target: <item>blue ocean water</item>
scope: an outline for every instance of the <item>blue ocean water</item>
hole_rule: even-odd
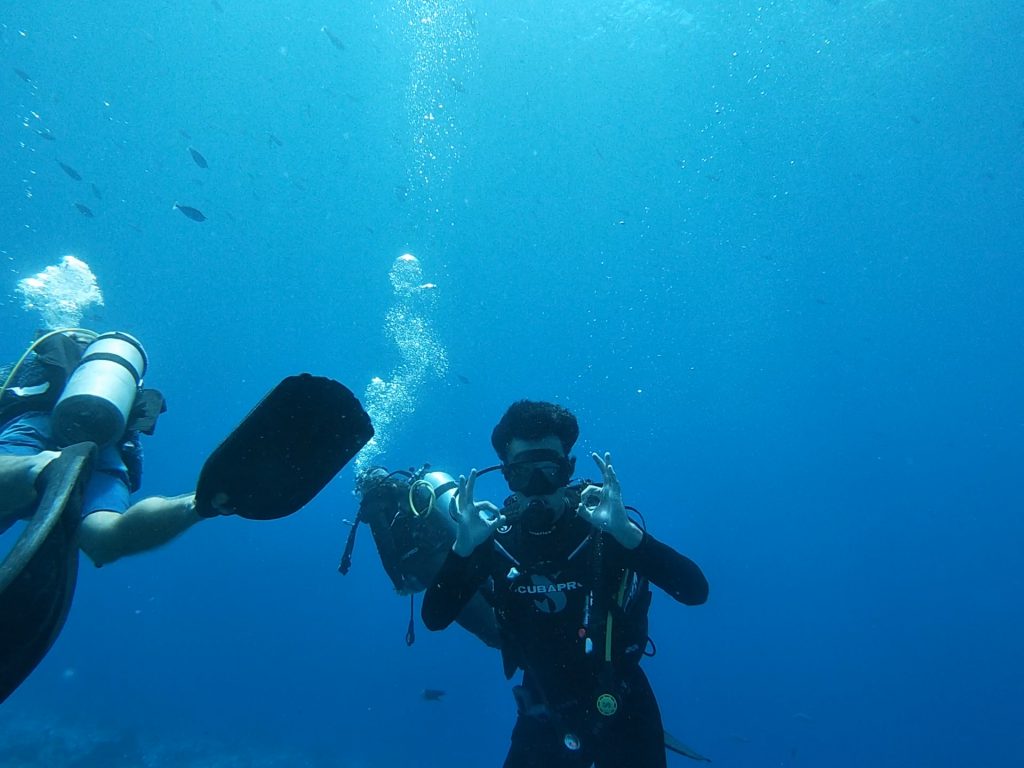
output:
[[[490,463],[489,430],[513,399],[556,399],[581,418],[580,469],[591,450],[612,450],[627,500],[643,510],[652,533],[698,561],[712,584],[708,605],[687,609],[658,594],[651,614],[658,655],[646,663],[669,730],[722,766],[1019,766],[1024,760],[1022,621],[1024,374],[1024,89],[1024,11],[1010,2],[924,4],[888,0],[689,3],[635,0],[518,3],[403,0],[364,3],[108,2],[14,3],[0,17],[3,360],[17,358],[39,324],[15,285],[72,252],[96,273],[106,304],[82,320],[98,330],[124,329],[144,341],[152,363],[147,383],[164,392],[171,407],[146,445],[145,493],[175,494],[191,489],[204,458],[277,380],[303,370],[335,377],[361,394],[375,375],[388,380],[404,360],[386,320],[397,299],[388,277],[397,256],[412,251],[433,288],[424,308],[448,366],[432,346],[379,459],[397,468],[429,462],[457,473]],[[163,549],[97,570],[84,562],[69,625],[45,661],[0,712],[0,765],[486,766],[502,761],[515,710],[496,655],[457,628],[403,643],[409,604],[395,595],[364,530],[350,576],[335,572],[355,505],[349,467],[302,513],[274,523],[227,519],[204,523]],[[177,202],[203,211],[200,223],[171,208]],[[423,701],[423,688],[446,689],[444,702]]]

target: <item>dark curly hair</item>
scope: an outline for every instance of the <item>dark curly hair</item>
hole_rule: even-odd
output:
[[[510,406],[492,432],[491,441],[494,449],[502,462],[506,461],[508,448],[513,439],[535,440],[554,435],[559,439],[567,456],[579,436],[579,427],[576,417],[567,409],[554,403],[538,401],[520,400]]]

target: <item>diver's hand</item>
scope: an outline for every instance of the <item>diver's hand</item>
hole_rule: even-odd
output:
[[[37,454],[25,456],[17,455],[8,455],[0,456],[0,513],[4,514],[23,509],[36,502],[42,488],[37,488],[36,485],[42,472],[46,466],[61,454],[57,451],[43,451]]]
[[[497,527],[504,523],[504,517],[493,503],[486,501],[475,501],[473,497],[477,471],[473,468],[468,478],[460,475],[458,493],[454,501],[453,515],[457,524],[456,538],[452,550],[461,557],[467,557],[481,544],[489,539]]]
[[[583,490],[577,513],[595,527],[608,533],[627,549],[632,549],[638,546],[643,536],[642,531],[630,521],[621,498],[621,488],[611,462],[612,458],[610,453],[606,452],[603,458],[598,453],[592,453],[592,457],[602,473],[603,483],[601,487],[589,485]]]

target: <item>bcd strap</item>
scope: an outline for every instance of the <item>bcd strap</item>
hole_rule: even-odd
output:
[[[84,356],[81,360],[81,364],[93,361],[102,361],[111,362],[125,369],[132,377],[135,381],[137,387],[141,381],[140,374],[123,356],[115,354],[102,352],[94,352]]]

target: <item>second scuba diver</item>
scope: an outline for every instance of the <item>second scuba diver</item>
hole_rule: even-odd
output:
[[[339,569],[344,576],[349,572],[359,523],[369,526],[382,564],[398,595],[410,597],[410,611],[405,643],[412,645],[415,639],[414,597],[433,581],[455,539],[456,524],[449,510],[459,484],[449,475],[425,465],[418,469],[389,471],[382,467],[371,467],[357,474],[355,493],[361,499],[358,511],[349,533]],[[498,648],[499,640],[494,611],[481,594],[471,596],[454,620],[491,647]]]

